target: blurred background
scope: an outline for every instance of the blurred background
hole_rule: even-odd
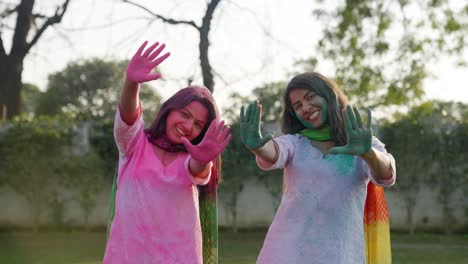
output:
[[[281,99],[286,84],[295,74],[305,71],[317,71],[335,80],[343,89],[353,104],[373,109],[373,132],[384,142],[397,161],[397,184],[385,190],[389,208],[394,263],[468,263],[468,81],[468,3],[464,0],[364,0],[360,1],[282,0],[177,0],[171,1],[79,0],[2,0],[0,8],[0,263],[100,263],[104,252],[110,192],[118,154],[112,134],[113,121],[127,62],[144,40],[165,42],[172,55],[158,68],[164,78],[143,85],[141,96],[145,119],[149,124],[162,101],[190,83],[206,85],[213,93],[224,117],[232,127],[233,140],[223,154],[224,181],[218,189],[220,263],[254,263],[268,227],[281,200],[282,171],[262,172],[257,168],[253,155],[240,143],[238,121],[240,106],[258,98],[263,105],[263,133],[281,134],[278,124],[282,110]]]

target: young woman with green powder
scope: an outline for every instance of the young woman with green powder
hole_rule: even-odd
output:
[[[395,161],[391,154],[387,153],[383,143],[373,136],[371,126],[371,111],[367,109],[367,122],[364,122],[358,109],[349,105],[346,96],[334,82],[320,74],[312,72],[308,72],[296,76],[290,81],[284,95],[284,109],[281,122],[284,135],[275,138],[271,135],[262,136],[260,126],[262,105],[258,102],[253,102],[245,109],[241,107],[241,138],[246,147],[255,154],[258,166],[263,170],[284,169],[285,187],[280,206],[269,229],[257,262],[258,264],[293,263],[366,263],[366,250],[363,220],[365,203],[368,185],[391,186],[395,181]]]

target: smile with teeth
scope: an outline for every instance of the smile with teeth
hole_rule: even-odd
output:
[[[177,132],[181,135],[185,137],[186,135],[180,128],[176,127]]]
[[[320,111],[316,111],[311,115],[310,115],[308,119],[311,120],[315,119],[319,114]]]

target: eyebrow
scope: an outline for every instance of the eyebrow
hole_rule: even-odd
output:
[[[314,94],[316,94],[311,91],[307,91],[302,98],[305,99],[308,95],[312,93]],[[297,101],[293,103],[292,104],[293,107],[299,103],[299,101]]]
[[[180,109],[183,110],[188,113],[191,114],[189,115],[195,119],[195,121],[201,123],[204,127],[206,123],[207,122],[204,122],[198,119],[194,118],[194,116],[186,107],[184,107]]]

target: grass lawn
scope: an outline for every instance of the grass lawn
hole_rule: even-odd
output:
[[[105,233],[101,232],[86,233],[82,232],[41,232],[36,234],[28,232],[0,232],[0,263],[13,264],[96,264],[101,263],[105,245]],[[468,263],[468,236],[457,235],[449,236],[434,234],[418,234],[414,236],[392,233],[392,245],[393,263],[398,264],[423,264],[463,264]],[[219,235],[219,264],[254,264],[260,248],[266,231],[243,231],[235,234],[227,231],[221,231]]]

